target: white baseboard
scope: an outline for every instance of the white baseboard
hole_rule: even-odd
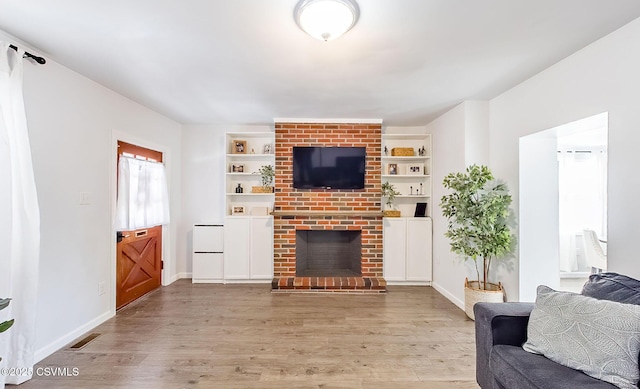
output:
[[[115,315],[115,312],[108,311],[80,327],[66,334],[47,345],[35,351],[34,358],[35,362],[37,363],[57,351],[61,349],[74,340],[78,338],[82,335],[90,331],[99,325],[103,323]]]
[[[164,282],[163,281],[163,286],[167,286],[180,279],[188,278],[192,278],[192,273],[188,272],[183,272],[181,273],[177,273]]]
[[[253,280],[245,279],[225,279],[224,282],[226,284],[270,284],[272,281],[272,279],[257,279]]]
[[[439,285],[436,283],[432,283],[432,287],[459,308],[464,311],[465,310],[465,306],[464,301],[461,300],[456,297],[444,288]]]
[[[390,281],[386,280],[388,286],[431,286],[433,282],[429,281]]]
[[[220,279],[193,279],[192,277],[192,283],[196,284],[197,283],[210,283],[223,284],[224,282],[224,280]]]

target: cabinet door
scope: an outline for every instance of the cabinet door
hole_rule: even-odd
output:
[[[405,272],[406,258],[406,223],[404,218],[390,218],[388,217],[383,219],[383,274],[386,281],[404,281],[406,276]]]
[[[250,279],[273,279],[273,217],[268,216],[266,217],[251,217],[251,234],[250,257]]]
[[[224,246],[225,250],[224,257],[224,278],[229,280],[238,279],[249,279],[249,257],[250,235],[250,226],[249,217],[227,217],[224,228]]]
[[[431,245],[432,237],[431,218],[409,218],[406,225],[407,249],[407,256],[406,281],[431,281],[432,276]]]
[[[203,282],[222,281],[223,277],[223,253],[193,253],[193,265],[192,282],[196,283],[199,282]]]

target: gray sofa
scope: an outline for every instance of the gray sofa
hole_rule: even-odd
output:
[[[604,388],[615,389],[616,386],[589,376],[579,371],[560,365],[540,355],[530,353],[521,348],[527,339],[527,327],[530,313],[534,307],[534,303],[478,303],[474,306],[476,339],[476,379],[482,389],[523,389],[536,388],[540,389],[569,388],[591,389]],[[583,287],[582,294],[593,298],[640,305],[640,281],[615,273],[592,274]]]

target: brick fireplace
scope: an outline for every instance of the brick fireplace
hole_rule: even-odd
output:
[[[275,123],[275,151],[276,163],[274,221],[274,278],[272,284],[272,291],[374,292],[379,293],[386,291],[386,283],[383,277],[382,217],[380,204],[381,176],[381,124],[333,123]],[[360,190],[314,189],[293,189],[293,150],[294,146],[321,146],[366,147],[365,188]],[[323,273],[323,263],[311,272],[296,272],[296,241],[303,231],[351,231],[358,232],[360,274],[355,273]]]

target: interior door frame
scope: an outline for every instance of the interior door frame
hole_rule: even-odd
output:
[[[113,317],[116,312],[116,244],[116,231],[111,227],[115,224],[117,189],[117,163],[118,141],[129,143],[160,152],[163,154],[163,162],[167,169],[167,179],[168,185],[171,181],[170,172],[171,155],[169,146],[162,145],[118,130],[112,130],[112,135],[110,145],[110,156],[111,160],[109,172],[110,182],[109,186],[111,207],[110,250],[111,252],[109,266],[110,270],[109,275],[109,289],[110,311]],[[165,286],[171,283],[169,269],[173,268],[173,259],[170,254],[171,248],[170,224],[162,226],[162,252],[163,268],[161,272],[161,285]]]

